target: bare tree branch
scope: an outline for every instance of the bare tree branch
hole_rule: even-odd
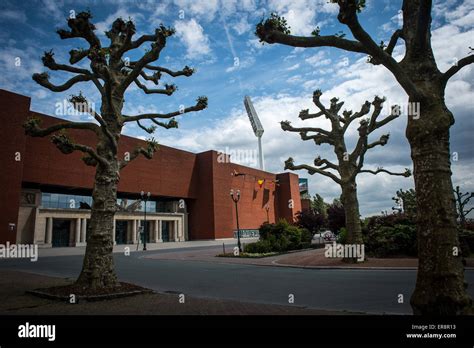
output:
[[[357,3],[353,1],[339,0],[337,2],[340,8],[338,18],[339,22],[348,26],[354,37],[363,45],[367,52],[369,54],[378,62],[382,64],[391,71],[397,80],[406,91],[411,95],[415,95],[419,101],[423,97],[414,84],[406,73],[398,64],[392,56],[377,45],[368,33],[363,29],[358,20],[357,13]]]
[[[165,89],[149,89],[138,80],[138,78],[134,80],[135,84],[147,94],[167,94],[165,95],[171,96],[177,89],[177,87],[173,84],[169,85],[167,84],[165,85]]]
[[[64,132],[59,134],[54,134],[51,138],[52,143],[55,144],[58,149],[64,154],[69,154],[75,151],[80,151],[88,155],[101,165],[108,166],[109,162],[103,157],[97,154],[95,150],[88,146],[74,143]]]
[[[474,54],[466,56],[460,60],[454,65],[445,72],[442,76],[442,81],[445,86],[447,82],[447,81],[453,76],[460,70],[464,67],[470,64],[474,63]]]
[[[90,52],[89,49],[81,49],[77,50],[73,49],[69,51],[70,58],[69,60],[70,64],[75,64],[80,61],[84,58],[88,56],[89,52]]]
[[[335,181],[335,182],[339,184],[341,183],[341,179],[332,173],[321,169],[304,164],[300,165],[294,165],[294,159],[290,157],[285,161],[285,165],[284,169],[287,170],[298,170],[303,169],[307,170],[310,175],[317,173],[328,177]]]
[[[66,129],[75,129],[88,130],[93,131],[96,135],[100,134],[100,127],[94,123],[88,122],[66,122],[60,123],[44,128],[39,127],[41,120],[35,117],[31,117],[24,123],[23,127],[25,130],[25,134],[34,137],[43,137],[51,134],[58,131]]]
[[[149,75],[147,74],[143,71],[141,71],[140,74],[145,80],[151,81],[156,85],[158,85],[159,81],[161,77],[161,73],[157,72],[152,75]]]
[[[162,24],[159,29],[156,30],[155,34],[156,38],[151,45],[151,50],[146,53],[141,59],[134,63],[131,71],[129,72],[127,77],[121,82],[120,87],[123,91],[137,78],[146,65],[158,59],[161,51],[165,46],[166,42],[166,38],[174,34],[174,30],[164,27]]]
[[[300,111],[299,118],[303,120],[314,118],[317,118],[321,116],[324,116],[324,113],[321,111],[317,113],[313,114],[311,114],[309,113],[309,109],[305,109],[305,110]]]
[[[370,173],[375,175],[382,172],[392,175],[397,176],[409,177],[411,174],[411,173],[410,169],[406,168],[405,172],[401,173],[399,173],[393,172],[382,168],[378,168],[375,170],[370,170],[366,169],[364,170],[360,170],[360,173]]]
[[[173,71],[166,68],[161,67],[157,66],[146,65],[145,68],[151,70],[156,71],[161,73],[165,73],[173,77],[184,76],[188,77],[192,75],[195,71],[195,70],[187,66],[185,66],[182,70],[178,71]]]
[[[69,89],[74,85],[79,82],[91,81],[93,77],[85,75],[79,75],[75,76],[61,85],[55,85],[49,82],[49,75],[46,73],[35,73],[32,77],[35,82],[48,89],[54,92],[61,92],[65,91]]]
[[[301,132],[307,133],[308,132],[315,132],[320,133],[325,135],[329,135],[331,133],[321,128],[311,127],[302,127],[300,128],[296,127],[292,127],[290,122],[288,121],[283,121],[281,122],[280,122],[282,130],[287,131],[300,133]]]
[[[383,134],[379,139],[379,140],[373,142],[367,145],[367,149],[370,149],[377,146],[385,146],[387,143],[389,139],[389,134]]]
[[[365,48],[360,42],[344,39],[334,35],[328,36],[322,36],[304,37],[285,34],[266,26],[266,24],[262,24],[262,26],[257,28],[257,34],[261,40],[271,44],[278,43],[294,47],[333,47],[357,53],[368,53]]]
[[[403,38],[403,30],[401,29],[397,29],[392,35],[388,45],[385,51],[387,54],[392,55],[394,49],[397,43],[399,38]]]
[[[340,167],[326,159],[322,159],[319,155],[316,159],[315,157],[314,164],[318,167],[319,167],[323,165],[330,169],[339,170]]]
[[[78,38],[83,38],[89,43],[91,47],[101,47],[100,41],[94,32],[95,26],[89,21],[92,16],[91,16],[90,12],[81,12],[74,18],[69,18],[67,24],[71,30],[69,31],[61,29],[57,31],[61,39]]]
[[[131,154],[129,154],[129,158],[126,158],[119,163],[119,168],[122,169],[128,165],[129,163],[137,158],[141,155],[148,159],[152,159],[154,154],[158,149],[158,143],[152,138],[146,141],[147,145],[146,148],[140,146],[135,148]]]
[[[154,133],[155,129],[156,131],[156,126],[153,125],[149,127],[147,127],[141,124],[139,120],[136,121],[138,126],[146,132],[150,134]]]
[[[123,122],[134,122],[138,120],[149,119],[156,119],[158,118],[163,119],[175,117],[183,114],[195,111],[199,111],[205,109],[207,106],[207,97],[199,97],[195,106],[190,107],[177,111],[166,114],[160,114],[156,113],[144,114],[132,116],[123,115],[124,119]]]

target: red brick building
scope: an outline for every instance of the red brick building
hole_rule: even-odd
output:
[[[139,157],[122,170],[118,188],[119,208],[116,217],[115,242],[120,243],[137,243],[137,232],[143,224],[143,202],[139,202],[140,191],[151,192],[151,197],[147,205],[147,241],[152,242],[234,238],[236,227],[235,209],[229,193],[231,189],[240,190],[241,196],[238,206],[240,228],[244,230],[256,230],[265,221],[273,222],[281,218],[292,220],[301,207],[297,175],[290,173],[274,174],[227,162],[221,164],[222,155],[212,150],[196,154],[161,145],[152,160]],[[95,169],[81,162],[82,154],[78,152],[68,155],[62,154],[51,142],[49,137],[33,138],[25,135],[22,125],[29,116],[42,118],[42,127],[57,123],[60,119],[30,111],[30,98],[0,89],[0,157],[1,161],[0,180],[0,242],[35,243],[45,246],[73,246],[84,245],[86,241],[87,225]],[[90,132],[79,130],[67,131],[76,142],[91,146],[95,146],[95,136]],[[123,135],[120,140],[120,151],[125,153],[144,141]]]

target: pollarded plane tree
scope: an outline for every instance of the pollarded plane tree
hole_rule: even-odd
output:
[[[329,0],[339,6],[338,21],[350,30],[353,39],[346,38],[342,35],[322,35],[318,27],[309,37],[292,35],[284,19],[275,14],[257,25],[256,34],[261,41],[271,44],[277,43],[294,47],[314,48],[319,47],[332,47],[351,52],[369,55],[369,63],[383,66],[390,71],[407,94],[409,103],[418,103],[421,114],[408,118],[406,133],[411,149],[411,156],[413,161],[415,188],[417,196],[417,224],[419,265],[415,290],[411,298],[411,304],[415,314],[459,314],[469,312],[472,307],[472,301],[466,290],[466,286],[461,258],[455,250],[459,250],[459,241],[457,229],[455,200],[452,190],[450,155],[450,129],[454,122],[454,117],[446,105],[444,97],[446,85],[451,78],[463,68],[474,62],[474,54],[468,54],[444,72],[439,71],[433,52],[431,41],[431,22],[432,0],[403,0],[401,11],[403,22],[401,28],[395,30],[387,44],[383,42],[377,43],[359,22],[358,14],[363,10],[366,0]],[[404,43],[404,57],[397,61],[392,55],[396,46],[402,39]],[[471,47],[466,44],[466,51],[472,53]]]
[[[311,115],[308,110],[302,110],[299,115],[300,119],[304,120],[324,117],[330,121],[331,126],[330,130],[314,127],[304,127],[300,128],[291,126],[289,121],[281,121],[281,128],[286,131],[299,133],[302,140],[312,140],[318,145],[327,144],[332,146],[337,159],[336,163],[330,161],[319,156],[314,160],[314,166],[305,164],[295,165],[292,157],[285,161],[285,169],[294,170],[305,169],[310,175],[319,174],[330,178],[342,188],[341,200],[345,210],[345,218],[349,244],[362,244],[362,237],[356,179],[359,174],[364,173],[376,174],[381,173],[408,177],[412,174],[408,168],[400,174],[380,167],[376,169],[364,169],[364,162],[367,151],[377,146],[385,146],[389,139],[389,134],[383,134],[376,140],[369,143],[369,135],[400,116],[400,110],[398,106],[394,106],[390,115],[382,119],[379,119],[385,99],[376,96],[372,102],[366,101],[358,112],[343,110],[341,116],[339,113],[344,103],[335,98],[331,99],[329,108],[324,107],[320,99],[322,92],[317,89],[313,95],[313,102],[320,111]],[[360,119],[360,125],[358,129],[359,137],[353,151],[349,154],[346,142],[345,135],[352,122]],[[373,105],[373,111],[370,117],[366,117],[370,112]]]
[[[69,18],[67,22],[69,30],[57,30],[61,39],[84,39],[88,44],[88,49],[70,50],[69,66],[55,62],[53,52],[45,52],[42,59],[44,66],[51,70],[71,73],[75,75],[60,86],[51,83],[47,73],[34,74],[33,79],[42,86],[54,92],[63,92],[80,82],[92,82],[100,93],[101,99],[100,113],[92,109],[91,104],[81,93],[68,99],[76,109],[90,113],[97,122],[63,122],[43,129],[38,119],[30,118],[24,125],[26,134],[35,137],[44,137],[50,135],[52,141],[62,153],[67,154],[77,151],[82,152],[85,164],[96,168],[94,185],[92,194],[93,200],[86,251],[81,272],[75,284],[91,288],[103,288],[114,287],[119,284],[115,273],[112,253],[113,245],[113,221],[117,206],[117,187],[120,177],[120,170],[141,155],[151,160],[159,145],[153,138],[147,141],[146,146],[138,146],[130,153],[120,154],[118,150],[119,141],[123,127],[128,123],[135,123],[149,134],[153,133],[156,127],[173,128],[179,126],[173,117],[186,113],[203,110],[207,107],[207,97],[198,97],[196,105],[168,113],[150,113],[131,116],[122,114],[125,92],[133,83],[147,94],[162,94],[170,96],[177,88],[173,85],[166,85],[162,88],[148,88],[140,79],[153,82],[157,86],[163,73],[172,77],[193,75],[193,70],[186,66],[182,71],[174,71],[151,64],[159,59],[160,54],[174,30],[161,25],[153,34],[140,36],[134,40],[135,26],[131,20],[116,19],[106,34],[110,46],[104,47],[94,31],[95,27],[88,12],[81,12],[74,18]],[[66,129],[78,129],[94,133],[97,139],[95,148],[77,143],[67,135]],[[137,61],[129,61],[128,54],[148,43],[152,44]],[[80,68],[74,65],[87,57],[90,69]],[[152,126],[146,126],[143,122],[151,122]]]

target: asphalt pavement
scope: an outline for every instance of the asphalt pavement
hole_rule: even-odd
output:
[[[409,302],[410,296],[414,289],[416,274],[415,270],[375,270],[307,269],[237,264],[230,264],[199,261],[161,260],[141,257],[157,253],[181,252],[183,248],[134,252],[127,256],[121,253],[114,253],[117,274],[121,281],[131,282],[164,293],[181,293],[196,297],[224,299],[269,304],[291,305],[324,310],[343,310],[368,313],[411,314]],[[25,259],[0,259],[0,268],[13,269],[51,276],[75,278],[79,275],[82,264],[83,255],[40,257],[36,263]],[[470,270],[466,272],[466,279],[470,285],[469,292],[474,298],[474,271]],[[221,246],[206,246],[195,249],[211,248],[216,250],[216,254],[220,252]],[[399,294],[403,295],[403,303],[399,303]]]

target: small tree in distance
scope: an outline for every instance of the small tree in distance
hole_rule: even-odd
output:
[[[402,212],[409,218],[415,220],[417,211],[416,206],[416,194],[414,189],[402,190],[404,189],[400,189],[396,192],[396,196],[391,198],[397,205],[397,207],[392,207],[393,210],[399,210],[400,214]]]
[[[474,192],[470,192],[462,193],[459,186],[457,186],[454,190],[455,195],[456,199],[456,205],[461,228],[464,228],[466,224],[466,217],[473,209],[474,211],[474,207],[472,207],[468,209],[466,209],[466,205],[468,205],[470,201],[471,198],[474,197]]]
[[[346,226],[345,219],[345,211],[343,205],[339,199],[334,199],[332,204],[329,204],[327,208],[328,222],[328,227],[330,231],[336,234],[344,227]]]
[[[281,122],[281,126],[284,131],[295,132],[299,133],[302,140],[312,140],[318,145],[327,144],[332,146],[337,159],[337,164],[318,156],[314,161],[314,166],[306,165],[295,165],[293,159],[289,158],[285,163],[285,169],[294,170],[306,169],[310,175],[319,174],[330,178],[340,186],[342,191],[341,200],[345,210],[345,223],[348,235],[347,242],[351,244],[362,244],[362,237],[356,179],[358,174],[363,173],[377,174],[382,173],[407,177],[411,175],[410,169],[406,169],[404,173],[397,173],[381,168],[375,170],[363,169],[366,152],[377,146],[385,146],[389,138],[389,134],[384,134],[377,141],[368,142],[369,135],[386,124],[399,117],[399,110],[396,106],[392,108],[392,113],[380,121],[379,119],[383,106],[384,98],[375,97],[372,103],[366,101],[359,112],[343,111],[342,116],[338,114],[344,103],[335,98],[331,98],[331,104],[328,109],[321,103],[320,98],[322,94],[320,90],[316,90],[313,95],[313,102],[320,111],[311,115],[308,110],[301,110],[299,117],[303,120],[325,117],[331,124],[331,131],[320,128],[310,127],[297,128],[291,126],[290,122],[286,121]],[[359,138],[353,151],[349,153],[346,145],[345,134],[352,122],[361,119],[358,130]],[[369,118],[364,118],[370,111],[372,105],[374,110]]]
[[[174,117],[190,112],[203,110],[207,105],[207,97],[198,97],[196,105],[165,114],[151,113],[129,116],[122,114],[125,92],[133,83],[147,94],[172,95],[176,90],[176,86],[167,84],[162,88],[149,89],[140,80],[152,81],[157,86],[163,73],[173,77],[183,76],[190,77],[194,70],[186,66],[182,71],[172,71],[163,67],[152,65],[159,57],[166,44],[168,38],[174,34],[174,30],[161,25],[153,34],[141,36],[134,41],[135,25],[131,20],[116,19],[106,35],[110,42],[108,47],[104,47],[94,32],[95,27],[90,20],[93,16],[88,12],[82,12],[67,20],[70,30],[57,30],[61,39],[84,39],[88,44],[87,49],[70,50],[70,65],[56,63],[53,52],[45,52],[42,59],[44,66],[51,70],[71,73],[75,75],[62,85],[51,84],[47,72],[34,74],[32,79],[40,85],[54,92],[63,92],[80,82],[92,82],[101,94],[100,113],[92,109],[85,97],[81,94],[71,97],[70,101],[78,111],[86,111],[92,115],[97,123],[87,122],[64,122],[42,129],[37,118],[30,118],[24,125],[26,134],[35,137],[44,137],[52,134],[51,140],[62,153],[69,154],[78,151],[84,154],[83,160],[85,164],[96,168],[95,181],[92,194],[93,200],[86,251],[81,272],[75,284],[83,288],[115,288],[118,284],[113,259],[113,240],[114,216],[117,209],[117,187],[122,169],[140,155],[151,159],[158,145],[152,138],[145,147],[138,147],[131,153],[119,154],[118,147],[120,137],[123,127],[128,123],[136,122],[140,128],[151,134],[157,126],[168,129],[178,127]],[[66,129],[77,129],[91,132],[97,137],[97,144],[94,148],[74,142],[66,133]],[[130,63],[126,56],[129,51],[140,48],[146,42],[152,45],[141,58]],[[90,70],[73,66],[85,58],[89,60]],[[140,122],[150,120],[153,125],[148,127]],[[161,123],[160,119],[169,120]],[[149,74],[146,70],[154,72]]]

